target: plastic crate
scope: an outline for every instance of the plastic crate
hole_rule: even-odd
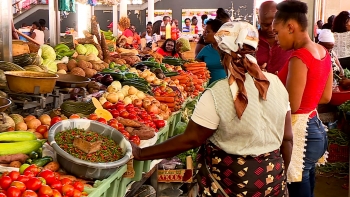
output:
[[[122,178],[122,179],[119,186],[120,189],[118,190],[117,195],[105,196],[108,197],[124,197],[126,193],[127,186],[132,182],[132,179],[128,178]]]
[[[143,171],[144,169],[144,165],[145,161],[139,161],[133,160],[133,166],[135,173],[134,177],[132,179],[133,181],[137,181],[141,180]]]
[[[157,144],[161,143],[168,139],[169,125],[168,123],[166,126],[159,130],[158,135],[158,139],[156,143]]]
[[[171,124],[170,122],[169,126],[169,132],[168,136],[169,138],[174,136],[174,133],[177,123],[181,121],[181,119],[182,113],[178,113],[172,116]]]
[[[123,189],[120,184],[122,179],[123,174],[125,173],[127,169],[127,165],[124,165],[115,172],[108,178],[103,180],[103,183],[93,190],[88,196],[89,197],[106,197],[119,196],[118,192]],[[124,189],[124,195],[125,193],[125,187]]]
[[[349,146],[340,146],[336,144],[330,144],[329,147],[329,154],[327,160],[327,161],[331,163],[340,162],[349,162]]]

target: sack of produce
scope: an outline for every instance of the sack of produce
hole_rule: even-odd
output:
[[[191,46],[189,40],[185,38],[179,38],[177,41],[178,44],[181,44],[180,49],[180,51],[181,53],[186,52],[191,50]]]

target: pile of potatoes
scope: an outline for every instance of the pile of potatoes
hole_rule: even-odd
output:
[[[102,61],[97,59],[97,57],[93,57],[92,58],[93,54],[88,55],[90,56],[79,55],[76,59],[72,59],[66,64],[61,63],[57,64],[58,69],[57,73],[66,74],[68,73],[79,76],[91,78],[94,75],[99,71],[104,70],[102,69],[108,68],[108,64]]]

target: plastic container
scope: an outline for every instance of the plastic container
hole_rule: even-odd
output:
[[[350,90],[342,90],[340,87],[338,92],[333,92],[332,95],[331,100],[329,104],[338,106],[342,104],[348,100],[350,100]]]
[[[31,32],[30,34],[30,29],[28,28],[19,28],[19,31],[24,34],[28,36],[30,36]],[[25,41],[27,41],[27,39],[22,36],[19,36],[19,39]]]
[[[349,146],[340,146],[336,144],[330,144],[329,147],[329,154],[327,160],[327,161],[331,163],[340,162],[349,162]]]
[[[101,180],[107,178],[122,166],[127,163],[130,159],[132,152],[131,144],[124,137],[120,132],[113,128],[101,123],[94,121],[83,119],[73,119],[69,120],[65,120],[57,123],[51,127],[49,131],[48,140],[50,144],[53,148],[57,154],[57,159],[62,168],[68,172],[80,178],[87,179],[96,179]],[[72,128],[78,128],[93,131],[105,136],[111,137],[122,149],[125,156],[119,160],[114,162],[102,163],[95,163],[82,160],[75,157],[67,153],[60,148],[57,144],[54,138],[56,134],[67,129],[71,129]]]
[[[102,184],[100,185],[91,192],[88,196],[91,197],[103,197],[118,196],[118,192],[122,190],[124,190],[124,195],[125,193],[125,186],[123,189],[121,186],[121,182],[123,178],[123,174],[126,172],[127,168],[127,166],[125,165],[121,167],[116,171],[109,177],[108,178],[103,180]]]

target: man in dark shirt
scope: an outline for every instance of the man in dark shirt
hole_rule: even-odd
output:
[[[272,24],[276,10],[277,12],[276,6],[277,4],[273,1],[267,1],[262,3],[259,9],[259,21],[260,25],[259,34],[259,38],[258,49],[256,53],[256,58],[258,62],[258,65],[262,67],[266,64],[266,68],[267,72],[274,73],[278,72],[286,63],[292,52],[293,51],[285,51],[281,49],[275,38],[275,34],[272,29]]]

